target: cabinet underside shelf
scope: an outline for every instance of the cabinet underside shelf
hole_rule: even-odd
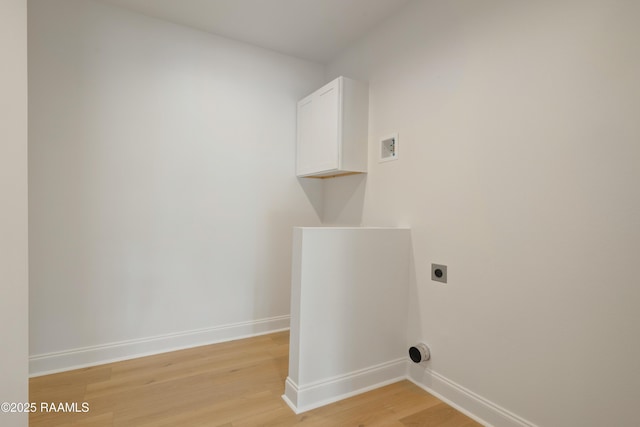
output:
[[[326,179],[344,176],[360,174],[364,174],[367,172],[339,172],[334,174],[323,176],[304,176],[300,178]]]

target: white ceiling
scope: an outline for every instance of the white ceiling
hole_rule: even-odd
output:
[[[346,47],[408,2],[410,0],[100,0],[103,2],[127,8],[151,16],[281,52],[290,55],[318,62],[326,62]]]

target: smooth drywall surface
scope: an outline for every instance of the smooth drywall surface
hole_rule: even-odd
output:
[[[283,316],[289,314],[291,235],[293,225],[317,225],[320,218],[301,183],[295,178],[295,131],[296,101],[323,84],[324,70],[322,66],[144,16],[112,6],[85,0],[34,0],[29,2],[30,122],[31,337],[32,356],[130,340],[137,340]]]
[[[410,266],[411,233],[407,228],[353,228],[307,227],[294,229],[292,276],[291,332],[289,370],[285,391],[286,400],[298,413],[404,378],[406,373],[406,332]]]
[[[1,0],[0,5],[0,111],[0,322],[0,402],[3,406],[0,416],[0,425],[10,427],[28,425],[27,413],[6,413],[4,403],[28,403],[28,289],[27,182],[27,0]]]
[[[352,177],[326,182],[325,217],[337,224],[412,226],[416,281],[412,291],[409,338],[429,342],[433,357],[429,367],[440,376],[539,426],[637,426],[640,347],[640,267],[640,142],[640,3],[631,1],[538,1],[534,2],[443,0],[414,2],[331,63],[328,78],[343,75],[370,81],[370,161],[367,179]],[[378,138],[399,132],[400,156],[396,162],[377,163]],[[448,285],[430,281],[430,263],[448,264]]]

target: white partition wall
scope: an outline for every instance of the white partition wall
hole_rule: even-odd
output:
[[[298,413],[405,378],[406,360],[406,334],[410,257],[410,230],[397,228],[294,228],[293,244],[290,358],[284,399]]]

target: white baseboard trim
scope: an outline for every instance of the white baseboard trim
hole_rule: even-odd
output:
[[[406,358],[402,358],[324,380],[305,385],[301,387],[288,377],[285,384],[285,393],[282,397],[295,413],[298,414],[350,397],[402,380],[406,378]]]
[[[178,350],[272,333],[289,329],[290,315],[269,318],[231,324],[214,327],[124,341],[45,354],[34,355],[29,358],[29,367],[30,377],[34,377],[129,359]]]
[[[487,427],[537,427],[536,425],[524,419],[441,375],[419,365],[409,362],[407,379],[426,391],[473,419]]]

